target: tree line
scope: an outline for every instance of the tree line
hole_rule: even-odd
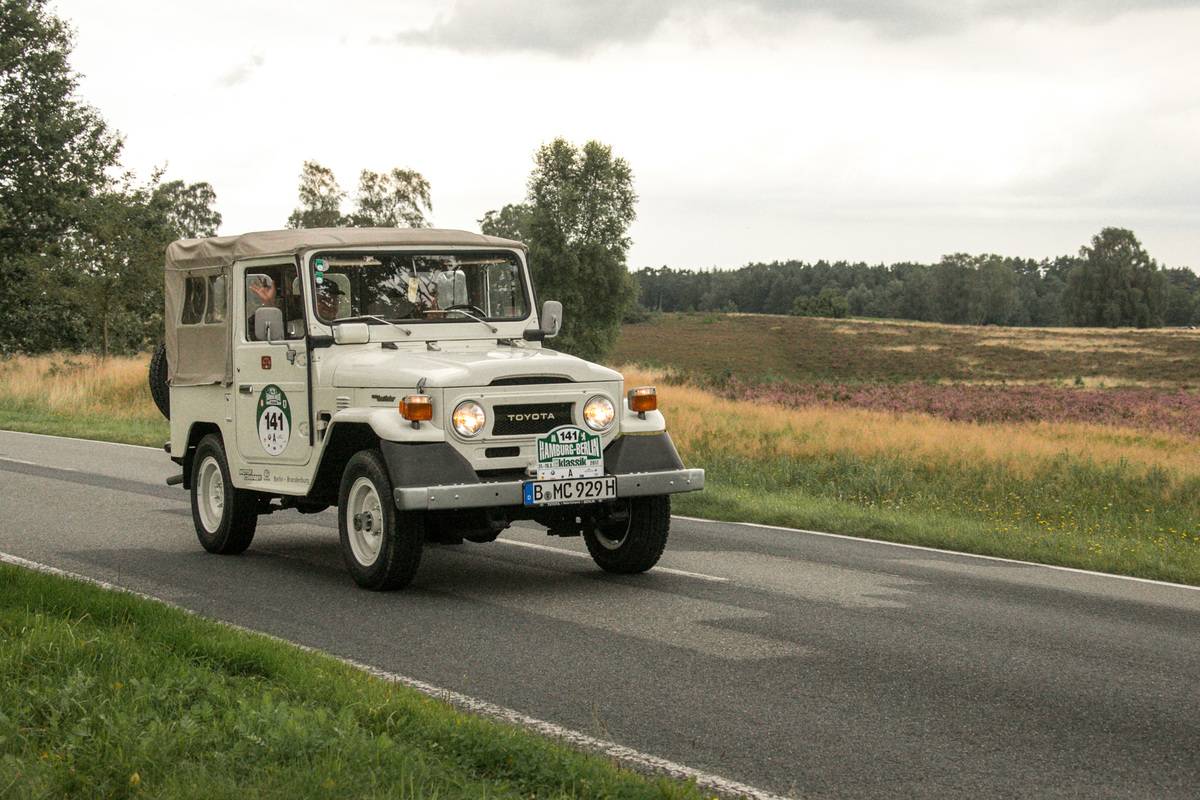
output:
[[[993,255],[952,254],[932,264],[904,262],[887,265],[840,261],[752,263],[737,270],[645,268],[636,272],[639,308],[658,311],[729,311],[835,317],[856,316],[982,325],[1136,327],[1182,326],[1200,323],[1200,278],[1189,268],[1162,269],[1147,253],[1132,231],[1106,227],[1075,255],[1039,260]]]

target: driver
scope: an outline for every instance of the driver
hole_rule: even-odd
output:
[[[340,298],[345,294],[336,282],[327,279],[317,285],[316,305],[319,318],[326,320],[336,319],[339,315]]]

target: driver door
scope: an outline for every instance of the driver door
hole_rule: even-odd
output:
[[[236,435],[238,452],[245,461],[255,464],[303,465],[309,461],[312,451],[309,441],[309,402],[304,332],[305,328],[303,288],[295,263],[289,262],[246,267],[241,273],[239,332],[235,334]],[[282,310],[284,331],[271,332],[270,341],[258,341],[255,335],[254,312],[263,305],[272,305]]]

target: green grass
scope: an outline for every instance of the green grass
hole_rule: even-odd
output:
[[[760,458],[750,462],[713,452],[691,452],[689,464],[707,469],[705,491],[676,497],[674,512],[699,517],[794,527],[1190,584],[1200,585],[1200,481],[1171,482],[1160,472],[1140,473],[1122,464],[1102,466],[1066,458],[1026,478],[993,466],[957,469],[931,469],[897,457],[870,459],[834,454],[809,459]]]
[[[135,418],[131,419],[98,415],[68,415],[54,412],[28,404],[22,404],[15,407],[0,409],[0,429],[71,437],[157,447],[161,447],[169,437],[169,425],[165,419],[151,420]]]
[[[695,785],[641,776],[519,729],[461,713],[413,690],[371,677],[332,658],[214,623],[160,604],[78,582],[0,564],[0,797],[310,798],[522,797],[699,798]]]

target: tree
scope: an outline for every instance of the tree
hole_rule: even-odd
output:
[[[790,313],[797,316],[806,316],[836,318],[846,318],[849,313],[849,304],[845,295],[839,290],[832,286],[826,286],[816,297],[806,296],[796,297]]]
[[[528,242],[532,235],[531,231],[532,219],[532,208],[528,203],[506,204],[498,211],[493,210],[486,212],[483,218],[478,221],[483,234],[524,242]]]
[[[79,217],[81,204],[108,185],[106,171],[117,163],[122,141],[95,111],[75,96],[79,78],[68,62],[74,41],[68,25],[48,11],[44,0],[0,0],[0,263],[4,263],[5,279],[0,285],[0,347],[24,347],[31,330],[47,328],[57,314],[56,298],[43,295],[42,271],[53,261],[59,241]]]
[[[292,212],[287,221],[287,228],[300,228],[338,227],[347,224],[347,218],[342,214],[341,206],[346,194],[340,187],[332,171],[316,162],[306,160],[302,167],[298,192],[300,205]]]
[[[1188,268],[1164,269],[1164,275],[1168,284],[1164,320],[1166,324],[1176,326],[1189,325],[1196,321],[1197,299],[1200,294],[1200,276]]]
[[[302,168],[298,193],[299,205],[288,218],[287,228],[345,227],[425,227],[429,224],[425,215],[431,208],[430,183],[417,171],[397,168],[383,174],[362,169],[353,213],[346,215],[341,208],[348,195],[340,186],[333,172],[315,161],[305,161]]]
[[[429,227],[425,214],[431,210],[430,184],[423,176],[412,170],[396,168],[387,173],[376,173],[365,169],[360,173],[359,190],[356,200],[356,211],[350,216],[350,225],[357,227]]]
[[[1069,274],[1064,299],[1073,323],[1077,325],[1115,327],[1120,326],[1151,327],[1162,326],[1166,304],[1165,279],[1156,262],[1150,258],[1132,231],[1118,228],[1105,228],[1091,240],[1091,245],[1081,248],[1080,261]]]
[[[999,256],[988,255],[977,258],[971,278],[968,282],[967,315],[966,321],[972,324],[1008,325],[1017,314],[1018,293],[1017,277],[1012,267]]]
[[[213,235],[221,217],[212,206],[216,196],[209,183],[161,182],[161,172],[155,172],[147,184],[138,186],[128,174],[106,191],[98,193],[85,204],[76,225],[62,241],[59,260],[46,274],[57,293],[71,304],[83,334],[81,348],[98,350],[104,358],[112,351],[134,351],[151,346],[162,336],[163,314],[162,256],[167,245],[174,239]]]
[[[625,264],[629,244],[628,229],[635,217],[636,196],[630,168],[624,160],[613,156],[611,147],[591,140],[580,149],[560,138],[539,148],[535,155],[535,165],[529,179],[527,203],[489,212],[480,223],[484,232],[519,236],[528,243],[530,267],[541,296],[563,302],[565,320],[556,347],[584,358],[601,359],[614,344],[624,312],[636,296],[636,288]]]
[[[148,202],[162,214],[172,230],[175,238],[194,238],[214,236],[221,223],[221,215],[213,208],[216,198],[215,190],[207,181],[188,184],[180,180],[157,184],[162,174],[157,172],[151,179],[152,189]]]

